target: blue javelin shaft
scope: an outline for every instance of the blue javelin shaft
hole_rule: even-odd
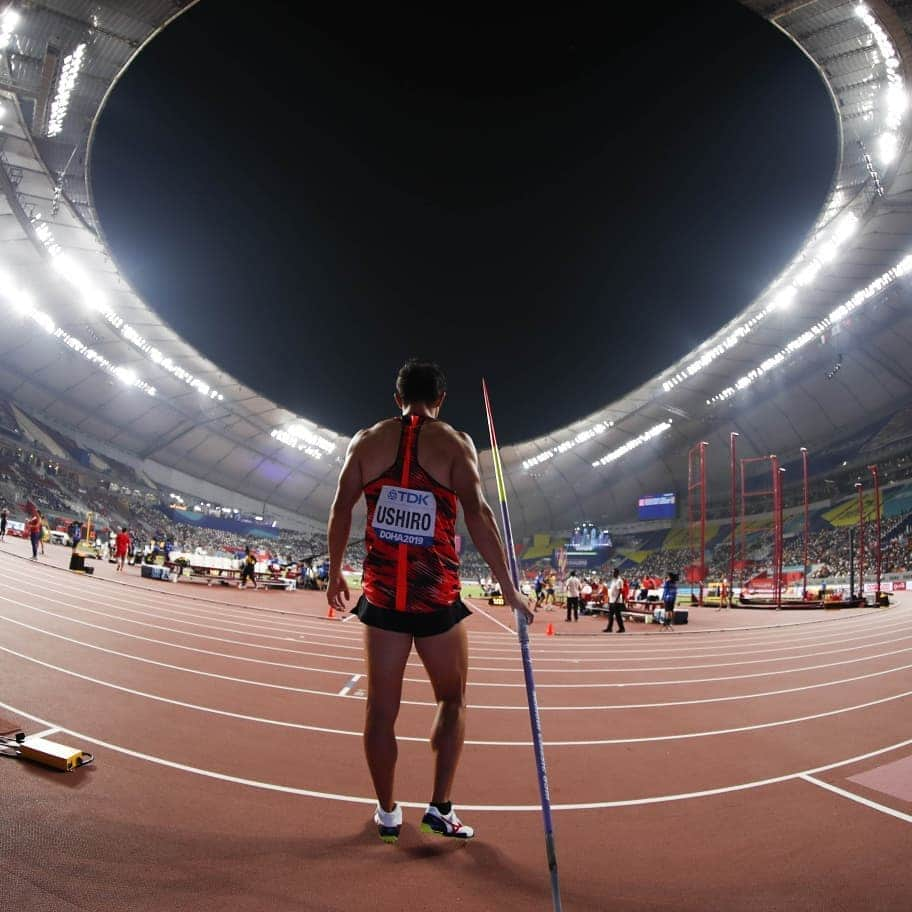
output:
[[[533,673],[527,622],[524,615],[517,613],[516,618],[530,719],[544,827],[547,859],[549,869],[554,912],[561,912],[562,908],[557,861],[554,839],[550,794],[543,744],[540,716]],[[482,385],[490,438],[508,562],[514,586],[519,590],[519,576],[502,468],[486,380],[482,380]]]

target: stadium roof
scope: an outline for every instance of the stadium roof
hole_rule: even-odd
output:
[[[791,37],[814,63],[831,94],[841,148],[830,194],[802,249],[764,293],[691,354],[586,419],[502,451],[515,525],[519,534],[564,528],[581,519],[630,520],[639,494],[687,490],[687,450],[702,439],[709,442],[711,484],[726,472],[729,431],[738,430],[744,453],[789,455],[803,445],[813,448],[904,404],[912,395],[909,361],[912,327],[906,272],[912,271],[912,159],[909,154],[912,14],[905,3],[826,1],[770,3],[750,0],[744,3]],[[8,5],[0,15],[0,190],[0,391],[90,446],[137,455],[152,478],[171,468],[269,505],[324,519],[347,439],[294,414],[237,381],[174,333],[128,285],[107,248],[91,196],[91,139],[106,98],[136,54],[191,3],[157,0],[105,4],[60,0]],[[491,479],[491,456],[482,454],[486,478]]]

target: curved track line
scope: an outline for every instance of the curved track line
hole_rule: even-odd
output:
[[[135,599],[125,603],[130,606],[124,609],[136,614],[153,616],[161,619],[178,620],[188,623],[185,619],[189,617],[216,622],[225,620],[224,615],[195,614],[186,612],[182,607],[163,605],[156,605],[140,610],[134,607],[137,603]],[[549,647],[547,661],[570,661],[574,663],[604,660],[604,650],[572,649],[555,650]],[[779,645],[769,649],[759,649],[745,650],[743,641],[737,646],[723,647],[704,654],[708,657],[715,657],[721,654],[734,655],[807,648],[816,637],[807,637],[806,642],[793,645]],[[679,654],[694,657],[693,649],[683,649],[679,651],[672,649],[644,650],[625,650],[627,655],[614,657],[616,661],[641,661],[656,657],[660,652],[664,658]],[[303,615],[293,615],[300,623],[298,627],[289,628],[274,626],[265,627],[237,622],[240,626],[258,630],[293,633],[301,636],[300,622],[318,629],[324,623],[324,619]],[[95,599],[79,593],[72,587],[59,588],[45,587],[46,591],[52,591],[82,601],[96,603]],[[513,660],[512,650],[475,646],[474,652],[505,653],[504,661]],[[330,633],[317,630],[316,636],[326,639],[350,641],[358,637],[336,636]],[[197,624],[208,629],[221,630],[238,633],[249,632],[216,625]],[[816,638],[824,642],[837,642],[835,630],[832,634]],[[160,615],[153,614],[154,611],[163,611],[180,616],[176,618],[164,618]],[[578,658],[566,659],[555,657],[554,652],[565,652]],[[891,624],[882,628],[886,630],[903,626],[903,620],[898,620],[895,625]],[[158,595],[162,599],[167,599],[173,602],[177,600],[177,595]],[[592,659],[581,659],[577,656],[595,653],[599,657]],[[35,584],[34,578],[18,576],[23,582]],[[497,636],[499,641],[503,641],[499,634],[493,635],[475,633],[472,638],[480,636]],[[635,651],[647,653],[645,658],[630,655]],[[27,594],[43,597],[41,593],[26,590]],[[115,598],[111,601],[120,603],[126,600]],[[22,594],[18,588],[15,594]],[[857,617],[846,620],[859,620]],[[698,651],[695,656],[702,656]],[[839,636],[839,641],[845,637]],[[268,634],[261,635],[268,638]],[[493,655],[487,658],[494,659]]]
[[[682,686],[693,684],[713,683],[740,680],[746,680],[775,675],[813,671],[872,661],[912,652],[912,647],[854,658],[849,660],[788,669],[754,673],[701,678],[671,679],[651,681],[616,682],[604,683],[582,682],[578,684],[538,684],[536,689],[588,689]],[[92,628],[112,632],[126,637],[199,653],[298,670],[307,670],[321,673],[349,675],[353,672],[313,668],[225,654],[141,636],[63,616],[0,596],[0,600],[20,605],[33,611]],[[154,660],[123,653],[40,628],[15,619],[0,615],[0,619],[55,638],[88,648],[107,652],[124,657],[155,664]],[[497,682],[470,682],[469,686],[473,689],[482,687],[501,688],[524,688],[524,684]],[[614,707],[610,705],[588,705],[578,707],[556,706],[540,706],[541,710],[560,711],[571,709],[609,709]],[[516,709],[524,706],[472,704],[475,709]],[[437,705],[423,701],[401,700],[403,705]],[[428,678],[403,678],[409,683],[428,684]],[[195,669],[160,663],[167,667],[194,673]],[[310,690],[315,695],[338,696],[338,693]],[[705,702],[721,702],[726,698],[707,698]],[[658,703],[645,705],[683,705],[680,703]],[[798,687],[781,692],[795,692],[804,688]],[[142,624],[157,629],[172,630],[154,625]],[[211,673],[205,673],[215,677],[227,677]],[[246,644],[225,640],[240,645]],[[105,616],[103,612],[92,612]],[[809,685],[809,688],[823,685]],[[227,679],[241,681],[246,679]],[[193,636],[203,636],[196,634],[189,634]],[[91,609],[77,609],[87,611]]]
[[[912,696],[912,690],[863,703],[815,714],[747,726],[697,732],[617,739],[543,741],[545,747],[605,746],[623,744],[667,742],[750,732],[786,726],[835,716],[903,699]],[[321,733],[361,737],[363,732],[342,730],[253,716],[177,700],[123,686],[79,673],[24,654],[1,645],[0,650],[24,660],[75,678],[135,696],[204,713],[267,725]],[[465,745],[493,747],[532,747],[532,741],[504,741],[466,740]],[[399,741],[427,743],[430,739],[411,736],[397,735]],[[322,695],[322,692],[302,691],[309,694]]]
[[[699,699],[630,704],[540,706],[540,710],[561,711],[614,710],[675,707],[730,702],[790,694],[857,682],[912,669],[911,664],[862,675],[777,690]],[[123,652],[80,640],[1,615],[0,620],[76,645],[124,658],[183,672],[236,683],[311,695],[334,697],[348,696],[348,692],[321,691],[242,678],[181,666]],[[212,656],[256,663],[296,670],[304,670],[343,675],[348,681],[354,673],[339,671],[309,668],[215,652],[121,632],[105,627],[59,615],[39,609],[31,609],[56,618],[143,641]],[[468,708],[503,711],[527,710],[527,704],[504,705],[468,704]],[[401,700],[402,705],[437,706],[433,701]],[[639,682],[639,686],[664,686],[670,682]],[[896,654],[889,653],[852,661],[864,661]],[[405,679],[427,684],[427,679]],[[471,686],[500,686],[480,684]],[[582,684],[573,687],[586,687]]]
[[[654,672],[677,672],[689,670],[735,667],[777,662],[783,662],[825,655],[834,655],[911,639],[911,635],[846,647],[781,657],[727,662],[647,666],[632,668],[608,668],[562,669],[536,668],[536,674],[580,674],[597,673],[604,674]],[[183,635],[240,645],[253,649],[288,652],[295,655],[306,655],[343,661],[350,657],[271,646],[267,644],[252,643],[156,625],[89,608],[72,605],[73,609]],[[574,684],[537,684],[538,688],[572,688],[583,686],[589,689],[622,686],[637,686],[636,682],[621,684],[610,682],[587,682],[582,685]],[[483,672],[506,673],[520,669],[482,666],[470,666],[470,672]],[[522,683],[486,682],[484,686],[524,688]],[[124,608],[119,610],[146,617],[160,617],[154,614],[134,609]],[[164,617],[163,620],[175,620],[208,630],[221,628]],[[0,595],[0,599],[30,610],[30,605]],[[812,670],[821,666],[813,666],[806,669],[783,669],[774,673],[789,673],[796,670]],[[263,635],[267,639],[298,642],[289,638]],[[720,677],[713,679],[691,679],[694,683],[712,680],[727,680],[731,677]],[[34,593],[37,598],[57,604],[56,600]],[[408,662],[408,667],[423,667],[419,662]],[[539,654],[536,661],[549,661]],[[327,644],[327,648],[331,648],[337,644]],[[356,647],[340,647],[348,650]],[[664,683],[679,683],[674,680]],[[407,679],[413,682],[420,679]],[[364,652],[359,645],[358,650]]]
[[[0,702],[0,707],[17,715],[50,727],[79,739],[140,760],[205,777],[260,789],[307,797],[375,806],[376,798],[327,793],[243,778],[191,766],[129,749],[53,723],[11,705]],[[624,799],[615,801],[565,804],[552,804],[551,809],[557,811],[586,810],[638,806],[707,797],[752,789],[788,781],[846,766],[912,745],[912,738],[876,750],[821,766],[776,777],[706,790],[636,799]],[[483,812],[541,812],[541,805],[460,805],[461,810]],[[427,802],[401,801],[403,807],[424,809]]]

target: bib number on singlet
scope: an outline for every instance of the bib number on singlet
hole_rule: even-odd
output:
[[[428,547],[433,544],[436,521],[436,500],[432,492],[403,488],[384,484],[379,495],[372,522],[372,526],[379,538],[386,541]]]

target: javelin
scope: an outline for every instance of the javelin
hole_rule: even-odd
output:
[[[527,622],[524,615],[516,612],[517,633],[521,649],[522,661],[530,718],[544,826],[547,859],[549,868],[554,912],[561,912],[562,907],[552,821],[550,794],[542,740],[541,724],[531,660]],[[519,578],[502,468],[487,385],[483,378],[482,386],[491,446],[493,462],[503,525],[507,557],[514,586],[519,590]]]

